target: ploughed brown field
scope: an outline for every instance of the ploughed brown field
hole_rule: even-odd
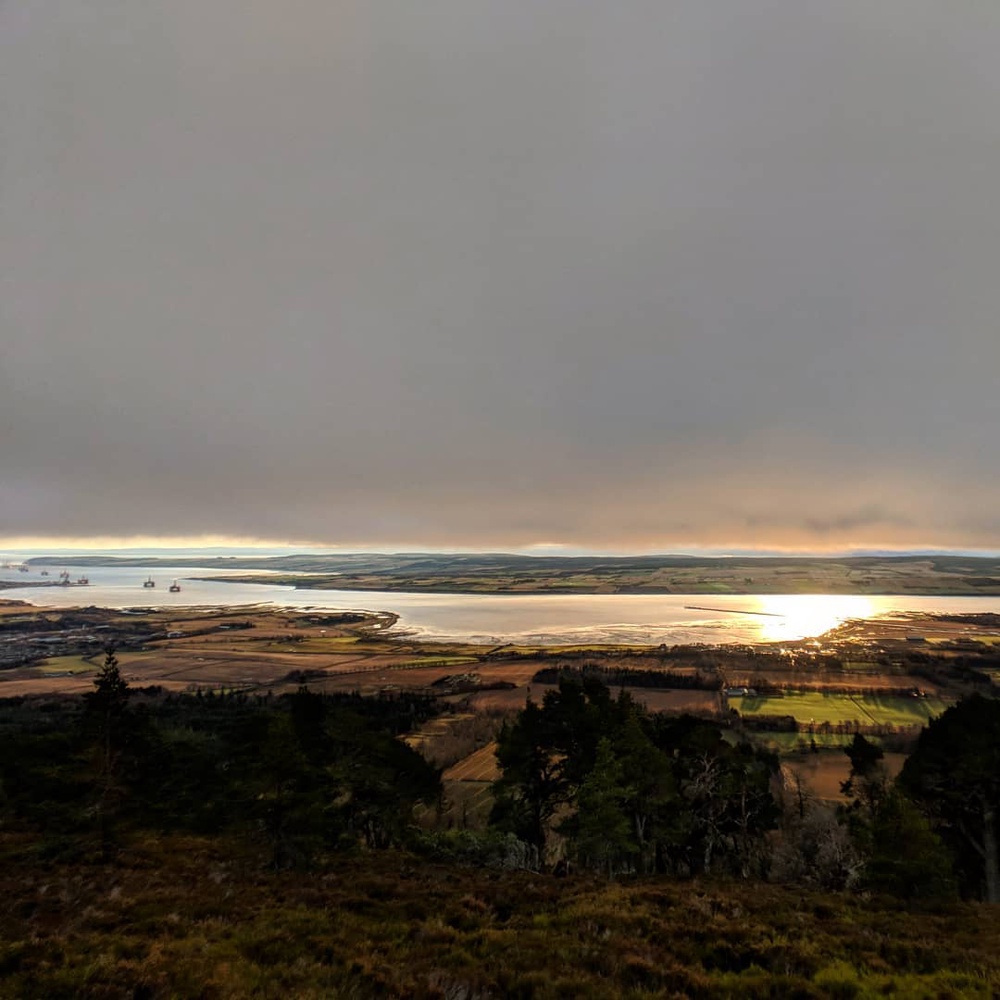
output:
[[[495,755],[496,743],[492,742],[486,746],[474,752],[454,766],[444,772],[443,777],[445,781],[461,781],[490,782],[495,780],[500,774]]]
[[[815,797],[823,800],[836,801],[844,799],[840,786],[850,777],[850,762],[845,753],[811,753],[788,756],[782,767],[797,776]],[[888,752],[884,754],[883,763],[888,778],[894,779],[902,769],[907,755],[900,753]]]

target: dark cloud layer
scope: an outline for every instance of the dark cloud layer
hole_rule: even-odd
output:
[[[226,535],[334,543],[513,546],[547,542],[600,547],[925,545],[1000,548],[1000,280],[1000,6],[904,0],[841,2],[440,2],[13,0],[0,10],[0,536]]]

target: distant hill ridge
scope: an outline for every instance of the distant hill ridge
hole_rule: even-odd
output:
[[[254,557],[47,556],[29,559],[31,566],[162,567],[249,571],[247,575],[218,577],[227,581],[259,582],[254,572],[268,571],[267,582],[317,589],[374,590],[449,593],[496,593],[767,594],[798,593],[875,595],[892,594],[967,596],[1000,596],[1000,558],[943,554],[877,555],[843,557],[763,556],[706,557],[683,555],[569,556],[492,553],[397,553],[303,554]]]
[[[40,556],[25,560],[28,565],[120,566],[145,567],[165,566],[222,568],[331,571],[343,567],[354,569],[443,568],[450,566],[459,569],[514,567],[582,570],[591,567],[605,569],[728,567],[748,568],[823,566],[847,566],[859,569],[889,565],[928,563],[941,572],[1000,573],[1000,557],[916,554],[833,557],[801,556],[718,556],[708,557],[684,555],[595,556],[561,556],[512,553],[371,553],[303,554],[276,556],[237,556],[177,557],[85,555],[77,556]]]

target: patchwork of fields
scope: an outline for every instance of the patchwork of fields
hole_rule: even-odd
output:
[[[46,656],[0,671],[0,696],[73,695],[90,691],[105,641],[116,641],[123,674],[133,687],[153,686],[163,691],[217,690],[280,694],[307,684],[311,690],[392,697],[400,691],[421,692],[438,700],[443,712],[406,740],[443,771],[449,817],[457,826],[482,826],[491,804],[490,785],[498,776],[494,742],[502,722],[524,707],[527,698],[541,703],[561,672],[597,672],[616,695],[622,686],[651,712],[690,713],[723,720],[733,708],[746,719],[751,738],[776,750],[823,797],[838,797],[848,758],[840,751],[858,728],[895,750],[975,684],[1000,677],[1000,626],[989,616],[854,623],[820,643],[750,647],[478,646],[457,642],[432,643],[385,633],[386,618],[286,612],[270,608],[153,609],[140,615],[105,609],[52,612],[0,602],[6,646],[42,649]],[[768,717],[793,717],[798,731],[771,732]],[[756,688],[762,694],[726,697],[721,689]]]

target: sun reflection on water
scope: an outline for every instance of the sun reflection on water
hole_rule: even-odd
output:
[[[757,607],[753,609],[761,616],[758,621],[761,641],[794,640],[818,636],[839,625],[847,619],[872,617],[876,611],[876,604],[871,598],[857,595],[768,595],[756,598]]]

